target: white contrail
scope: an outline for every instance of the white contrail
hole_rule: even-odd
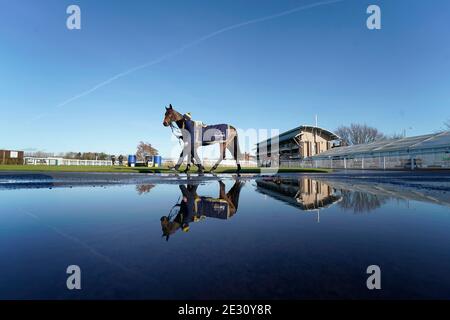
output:
[[[345,0],[332,0],[328,1],[324,1],[298,7],[275,14],[255,19],[225,27],[202,37],[164,55],[159,58],[138,66],[132,68],[116,75],[98,84],[93,87],[70,98],[62,102],[54,108],[58,109],[82,97],[86,96],[100,88],[116,80],[134,72],[157,64],[183,52],[185,50],[201,43],[202,42],[221,34],[241,27],[266,21],[275,19],[301,11],[321,6],[327,5],[344,1]],[[45,114],[37,115],[34,120],[42,118]]]
[[[128,274],[133,274],[139,276],[143,280],[149,281],[150,280],[146,275],[139,272],[131,269],[121,264],[109,257],[101,253],[91,246],[82,241],[74,236],[68,234],[62,231],[51,225],[44,222],[40,217],[29,211],[24,209],[21,209],[22,212],[44,226],[53,231],[60,236],[64,238],[77,244],[88,251],[93,255],[103,260],[107,263],[116,267]]]

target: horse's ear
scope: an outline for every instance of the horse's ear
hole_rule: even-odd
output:
[[[167,107],[164,108],[167,110],[169,110],[169,108]]]
[[[169,109],[173,109],[172,105],[170,103],[169,105]]]

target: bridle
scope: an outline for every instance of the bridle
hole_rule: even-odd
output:
[[[168,217],[167,215],[168,221],[171,221],[173,217],[179,213],[179,210],[173,210],[178,207],[179,209],[180,205],[180,202],[179,204],[181,196],[180,195],[178,199],[175,204],[175,206],[174,204],[170,210]]]
[[[175,115],[179,116],[179,120],[175,120],[171,117],[169,122],[169,126],[173,135],[177,138],[180,144],[181,144],[181,141],[183,138],[182,134],[181,129],[184,129],[185,124],[185,120],[184,120],[182,115],[178,112],[174,110],[172,111]],[[173,122],[177,122],[178,121],[182,121],[182,128],[178,128],[180,127],[174,125]]]

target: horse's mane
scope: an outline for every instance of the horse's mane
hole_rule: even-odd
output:
[[[181,118],[180,120],[184,119],[183,118],[183,115],[179,112],[174,109],[171,110],[175,113],[175,114]]]

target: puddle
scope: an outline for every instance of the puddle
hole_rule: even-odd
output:
[[[385,183],[289,176],[260,178],[250,177],[238,179],[228,176],[222,179],[172,179],[168,184],[162,179],[150,181],[77,186],[48,179],[30,180],[0,189],[0,299],[86,298],[91,299],[229,299],[384,298],[450,298],[450,195],[445,191],[406,187]],[[70,265],[79,265],[82,273],[82,291],[69,291],[66,287],[66,268]],[[367,290],[368,265],[378,265],[381,269],[381,290]]]

